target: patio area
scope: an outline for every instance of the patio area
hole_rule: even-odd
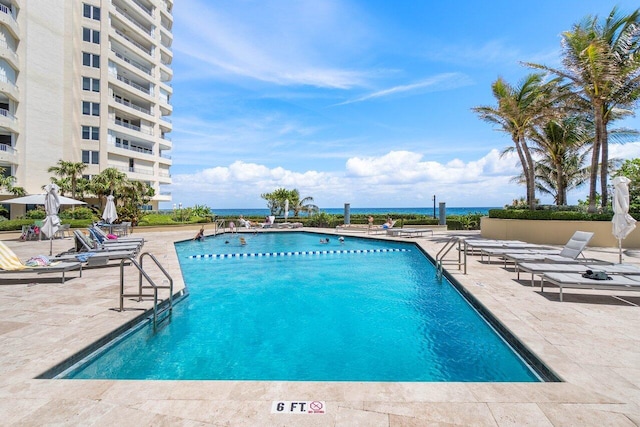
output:
[[[153,304],[126,299],[124,312],[119,312],[120,270],[114,266],[69,273],[67,283],[61,284],[58,276],[7,276],[0,278],[0,410],[4,425],[215,425],[394,426],[449,425],[500,426],[512,425],[557,426],[640,426],[640,292],[625,292],[566,289],[562,303],[556,287],[530,287],[527,274],[518,281],[514,272],[503,268],[501,263],[481,263],[479,257],[469,257],[468,275],[450,267],[449,272],[564,381],[559,383],[386,383],[317,382],[40,380],[34,378],[137,316]],[[173,242],[192,238],[198,228],[188,227],[162,230],[134,230],[133,236],[145,236],[144,252],[153,253],[173,277],[176,292],[184,287]],[[23,261],[31,256],[48,253],[49,241],[18,241],[19,233],[4,233],[0,237]],[[325,401],[325,414],[272,414],[273,401]],[[374,237],[418,243],[433,258],[452,234],[439,230],[432,236],[397,238],[382,236]],[[618,262],[617,248],[588,248],[585,256]],[[53,240],[54,254],[73,247],[72,239]],[[629,251],[623,262],[640,266],[640,256]],[[135,287],[138,275],[128,266],[134,278],[126,282]],[[321,230],[334,235],[336,230]]]

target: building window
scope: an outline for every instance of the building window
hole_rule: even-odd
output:
[[[83,15],[84,17],[100,21],[100,7],[94,6],[87,4],[83,4]]]
[[[94,151],[82,150],[82,162],[85,164],[99,164],[99,153],[98,151]]]
[[[100,79],[91,78],[87,77],[83,77],[82,82],[83,90],[87,91],[100,92]]]
[[[99,140],[99,127],[89,126],[82,126],[82,139],[87,140]]]
[[[95,54],[91,54],[86,52],[83,52],[83,65],[86,66],[90,66],[96,68],[100,68],[100,56]]]
[[[83,115],[88,115],[99,116],[99,110],[100,104],[98,103],[83,101],[82,103],[82,107]]]
[[[91,42],[95,44],[100,44],[100,31],[96,30],[93,30],[89,28],[83,28],[83,41],[87,42]]]

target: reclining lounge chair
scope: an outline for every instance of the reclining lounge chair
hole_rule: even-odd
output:
[[[557,255],[546,253],[537,253],[533,251],[529,253],[506,253],[502,255],[506,261],[513,261],[516,265],[516,272],[518,269],[518,264],[524,262],[540,262],[563,263],[574,263],[578,262],[589,263],[602,263],[602,261],[585,258],[582,253],[593,236],[593,232],[576,231],[574,234]],[[578,259],[581,256],[583,257],[579,262]]]
[[[563,302],[563,288],[591,289],[598,290],[629,291],[640,291],[640,281],[623,275],[611,275],[610,279],[600,280],[595,280],[592,278],[587,278],[578,273],[547,273],[543,275],[541,283],[541,292],[544,292],[544,282],[547,281],[559,287],[559,301]]]
[[[24,265],[14,252],[1,241],[0,242],[0,276],[4,276],[5,274],[20,273],[35,273],[39,274],[50,273],[62,273],[61,283],[65,283],[65,272],[73,270],[80,270],[80,278],[82,275],[82,264],[79,262],[55,262],[50,265],[33,267]]]

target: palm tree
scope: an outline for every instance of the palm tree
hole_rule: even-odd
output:
[[[312,203],[314,201],[313,197],[306,197],[300,200],[300,195],[299,190],[295,189],[290,192],[291,200],[290,199],[291,207],[294,213],[294,217],[298,217],[300,212],[305,212],[311,214],[318,211],[319,207]]]
[[[616,110],[630,108],[635,104],[640,96],[640,80],[639,76],[640,64],[638,57],[640,45],[640,8],[628,15],[620,15],[615,7],[601,24],[597,17],[589,16],[579,23],[574,25],[573,30],[563,33],[563,61],[564,69],[557,69],[537,64],[526,64],[531,67],[548,71],[571,82],[575,99],[575,104],[589,109],[595,123],[595,138],[592,149],[589,197],[589,211],[593,213],[596,209],[596,189],[599,169],[600,173],[602,207],[606,207],[608,202],[607,178],[608,174],[608,125],[615,117],[611,114]]]
[[[78,178],[87,167],[87,164],[80,162],[71,162],[62,160],[58,160],[57,166],[53,166],[48,169],[48,173],[55,173],[61,179],[51,178],[51,182],[56,183],[60,189],[60,193],[62,194],[66,191],[71,191],[72,198],[76,199],[76,194],[78,183]]]
[[[536,187],[541,192],[554,195],[557,205],[567,205],[567,192],[584,184],[588,178],[589,168],[584,167],[585,159],[589,153],[584,147],[593,140],[593,124],[582,116],[565,117],[559,121],[551,120],[543,128],[534,128],[529,136],[534,143],[533,152],[539,157],[536,170]]]
[[[14,186],[16,179],[14,176],[9,175],[5,175],[6,169],[0,166],[0,189],[5,188],[11,193],[16,196],[23,196],[27,194],[23,187],[18,187]]]
[[[107,168],[100,173],[92,177],[90,184],[91,191],[100,199],[108,195],[112,195],[117,194],[128,180],[126,174],[115,168]]]
[[[503,78],[498,78],[492,85],[493,94],[499,104],[495,107],[487,106],[474,107],[473,111],[477,113],[481,119],[500,126],[501,130],[509,134],[513,142],[523,170],[527,192],[527,203],[530,209],[535,209],[535,163],[526,140],[528,134],[534,125],[550,112],[549,105],[552,101],[550,91],[555,84],[555,80],[544,84],[542,74],[528,74],[516,87],[511,86]]]

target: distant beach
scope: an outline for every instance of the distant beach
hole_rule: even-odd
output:
[[[399,214],[411,214],[424,215],[434,217],[434,211],[433,207],[415,208],[363,208],[351,207],[350,210],[351,215],[358,214],[388,215]],[[271,214],[268,209],[212,209],[211,210],[216,216],[237,216],[242,215],[248,217],[266,216]],[[457,215],[476,214],[488,214],[489,209],[496,209],[496,207],[446,207],[446,216]],[[321,208],[320,211],[330,214],[344,214],[344,207],[338,208]],[[439,207],[437,206],[435,212],[437,218],[439,214]],[[290,216],[294,212],[290,210]],[[301,214],[301,216],[306,216],[306,214]]]

